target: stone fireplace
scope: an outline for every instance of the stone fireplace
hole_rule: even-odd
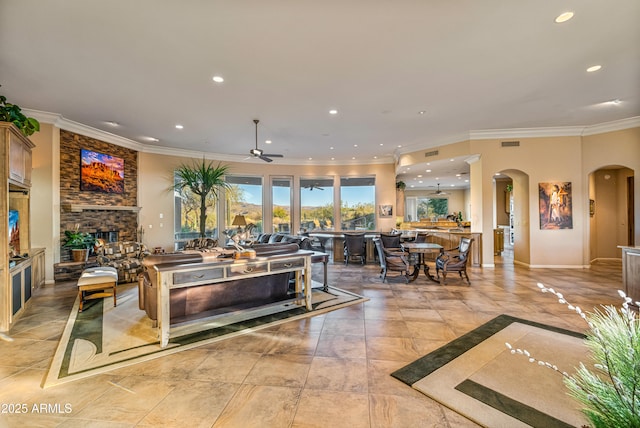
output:
[[[60,132],[60,199],[61,203],[60,222],[60,240],[64,242],[64,230],[74,230],[77,226],[80,231],[89,233],[107,242],[126,241],[138,241],[138,213],[140,209],[137,205],[137,168],[138,160],[137,151],[64,130]],[[81,149],[85,149],[121,158],[124,160],[124,193],[110,193],[80,190]],[[60,261],[65,262],[71,260],[70,250],[62,248]]]

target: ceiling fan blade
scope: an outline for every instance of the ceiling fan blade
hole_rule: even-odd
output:
[[[265,156],[267,155],[263,155],[259,156],[259,158],[266,162],[272,162],[272,159],[271,159],[267,157]]]
[[[274,157],[281,158],[285,157],[281,154],[269,154],[263,153],[262,157],[263,156]]]

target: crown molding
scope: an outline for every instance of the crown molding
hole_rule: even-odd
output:
[[[640,127],[640,116],[630,117],[632,118],[623,119],[585,127],[582,135],[584,136],[595,135],[638,127]]]
[[[469,132],[469,138],[472,140],[499,139],[524,138],[558,137],[577,136],[581,135],[585,127],[579,126],[567,126],[565,127],[529,128],[499,129],[477,130],[473,130]]]
[[[419,143],[413,143],[396,150],[392,156],[377,159],[332,161],[321,160],[317,161],[305,159],[287,159],[277,160],[279,165],[361,165],[397,163],[402,155],[425,149],[443,146],[469,140],[516,138],[552,137],[571,136],[587,136],[627,129],[636,127],[640,127],[640,116],[593,125],[539,128],[490,129],[486,130],[474,130],[439,140],[426,146]],[[23,114],[33,117],[42,123],[48,123],[62,129],[141,152],[165,155],[198,158],[202,157],[231,162],[244,162],[248,159],[244,156],[232,155],[156,146],[139,142],[108,132],[97,129],[65,118],[60,114],[29,109],[22,109]]]
[[[525,128],[503,129],[473,130],[469,132],[469,138],[473,140],[492,139],[519,138],[561,137],[566,136],[583,136],[594,135],[638,127],[640,127],[640,116],[634,117],[594,125],[582,126],[549,127],[543,128]]]

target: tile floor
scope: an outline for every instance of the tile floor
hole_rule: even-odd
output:
[[[0,341],[0,427],[158,427],[472,427],[476,425],[391,377],[390,373],[500,314],[504,313],[575,330],[585,330],[581,320],[535,286],[538,281],[561,290],[575,304],[587,310],[599,304],[619,304],[617,291],[621,286],[621,264],[613,262],[596,264],[589,269],[528,269],[511,263],[507,258],[497,258],[496,268],[470,268],[471,287],[461,284],[456,275],[443,287],[420,276],[413,284],[392,276],[387,283],[381,283],[376,266],[330,264],[330,283],[371,298],[368,302],[304,320],[291,322],[277,327],[113,371],[109,373],[43,390],[40,386],[76,296],[74,283],[61,283],[36,290],[31,306],[11,332],[12,342]]]

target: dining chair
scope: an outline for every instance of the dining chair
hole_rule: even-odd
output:
[[[459,246],[451,250],[441,253],[436,259],[436,276],[440,281],[441,285],[446,284],[446,277],[448,272],[458,272],[462,280],[466,279],[467,284],[470,285],[470,281],[466,269],[473,238],[460,237],[460,241]],[[440,271],[442,271],[442,278],[440,279]]]
[[[382,277],[382,281],[385,282],[388,271],[394,271],[401,272],[401,277],[402,275],[408,284],[408,277],[410,269],[410,265],[406,258],[400,253],[386,251],[382,243],[381,239],[376,237],[373,240],[379,255],[379,261],[381,269],[380,276]]]
[[[345,233],[344,236],[345,240],[344,245],[344,252],[345,264],[347,264],[351,258],[360,258],[361,264],[365,264],[366,257],[366,253],[364,233]]]

